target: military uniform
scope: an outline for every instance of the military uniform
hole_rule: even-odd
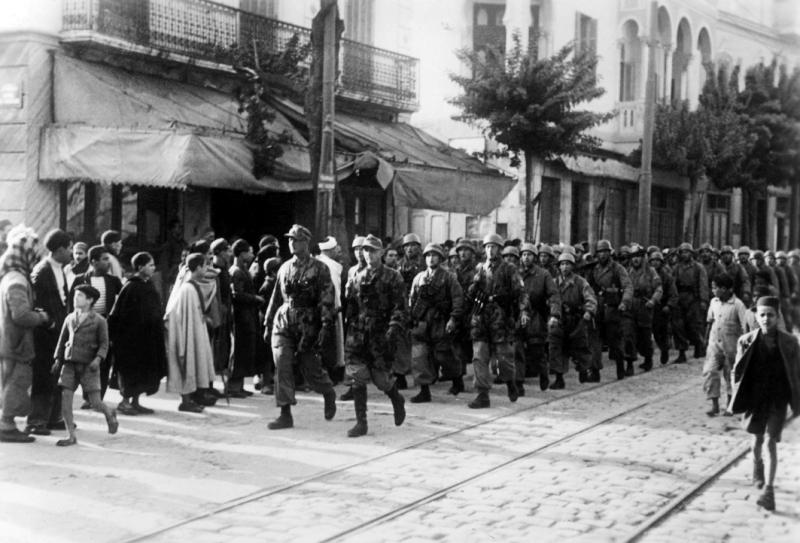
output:
[[[668,361],[669,350],[670,344],[670,328],[673,314],[676,310],[678,296],[674,279],[668,266],[664,263],[657,271],[662,287],[662,297],[653,309],[653,338],[660,351],[660,362],[665,365]],[[658,258],[663,260],[663,256],[659,253],[654,255],[650,259]]]
[[[439,266],[435,269],[429,269],[418,274],[413,281],[409,299],[409,314],[411,321],[412,353],[412,365],[415,383],[422,385],[429,385],[437,381],[440,370],[443,381],[461,378],[461,369],[454,356],[450,336],[446,330],[447,322],[452,319],[454,328],[463,315],[463,293],[455,275]]]
[[[473,368],[475,375],[475,387],[480,396],[470,406],[479,407],[488,407],[488,394],[492,384],[489,367],[489,361],[492,354],[497,358],[500,380],[507,383],[509,391],[509,397],[513,402],[517,398],[513,341],[517,317],[528,320],[527,300],[523,293],[522,280],[515,267],[503,261],[500,255],[493,259],[489,259],[478,265],[469,294],[479,304],[483,304],[482,309],[473,312],[471,323],[471,337],[473,341]],[[502,241],[491,239],[498,235],[487,236],[484,245],[491,243],[502,247]]]
[[[452,342],[454,355],[461,369],[461,376],[466,375],[466,368],[467,364],[471,363],[473,354],[472,347],[472,341],[470,333],[471,329],[471,314],[473,307],[470,298],[466,296],[462,296],[463,300],[463,311],[455,334]],[[472,261],[461,261],[455,271],[455,275],[463,294],[467,293],[474,279],[476,270],[476,264]],[[459,393],[454,388],[451,393]]]
[[[691,259],[685,262],[680,261],[673,267],[676,289],[678,293],[678,302],[673,321],[673,334],[676,348],[682,353],[677,361],[685,361],[685,353],[690,343],[695,344],[695,357],[703,357],[705,348],[703,335],[705,327],[704,320],[710,297],[709,283],[706,274],[705,268],[699,263]]]
[[[623,316],[619,306],[624,303],[627,311],[630,311],[633,294],[633,289],[627,272],[623,266],[617,262],[610,260],[604,265],[598,262],[591,273],[589,282],[597,296],[598,306],[598,327],[608,346],[609,358],[615,362],[617,369],[617,376],[620,380],[624,377],[623,330]]]
[[[734,281],[734,294],[748,307],[752,300],[751,281],[748,273],[742,265],[732,258],[730,262],[726,264],[723,258],[719,263],[725,271]],[[733,255],[733,249],[729,246],[723,246],[721,250],[721,257],[727,254]]]
[[[551,275],[537,264],[533,264],[530,268],[523,268],[522,273],[524,292],[527,297],[531,317],[527,327],[521,330],[521,341],[524,351],[524,357],[522,361],[517,360],[516,373],[516,378],[519,383],[525,377],[538,375],[540,379],[540,388],[546,389],[549,383],[549,366],[547,345],[550,341],[551,331],[548,327],[548,322],[551,317],[561,319],[561,297],[555,281]]]
[[[629,270],[629,275],[633,289],[633,299],[630,311],[634,323],[635,343],[636,351],[645,358],[641,368],[647,371],[652,370],[652,363],[653,349],[652,340],[654,309],[662,299],[663,289],[661,279],[655,270],[643,262],[637,269],[633,264]]]
[[[410,331],[406,330],[398,341],[397,350],[393,366],[394,373],[402,377],[402,388],[405,388],[405,376],[411,372],[411,342]],[[425,266],[423,258],[419,255],[411,259],[405,255],[399,260],[397,270],[401,275],[404,286],[404,293],[407,300],[414,279],[420,272],[425,270]],[[409,242],[409,238],[414,237],[413,243],[419,243],[419,238],[413,234],[409,234],[404,237],[403,242],[404,248]]]
[[[598,307],[598,301],[593,290],[587,281],[582,277],[574,273],[568,278],[561,276],[557,279],[557,285],[561,302],[561,317],[559,325],[555,327],[551,336],[550,351],[550,368],[556,375],[556,384],[552,388],[563,388],[563,380],[562,375],[568,371],[570,358],[574,361],[583,381],[593,369],[589,340],[589,322],[583,317],[587,312],[594,318]]]
[[[346,298],[352,311],[345,344],[346,362],[346,372],[352,382],[357,424],[348,434],[351,438],[366,434],[366,403],[367,399],[366,386],[371,381],[391,399],[394,410],[395,424],[400,426],[405,418],[404,399],[398,392],[393,373],[393,364],[397,347],[397,341],[406,328],[407,320],[405,287],[400,273],[379,263],[375,268],[367,267],[357,273],[347,287]],[[382,249],[382,242],[370,234],[366,239],[364,247],[377,251]]]

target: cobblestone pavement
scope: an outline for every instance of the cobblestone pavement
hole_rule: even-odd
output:
[[[491,409],[474,411],[465,408],[472,395],[447,396],[445,383],[434,386],[435,403],[408,406],[409,417],[402,428],[393,427],[389,401],[371,389],[369,409],[370,435],[354,440],[344,436],[354,419],[352,405],[340,402],[335,421],[323,421],[321,397],[301,393],[293,431],[267,432],[264,424],[277,414],[272,398],[259,395],[209,409],[199,416],[176,412],[177,400],[163,393],[142,402],[158,410],[155,416],[122,417],[119,435],[107,436],[101,414],[77,411],[79,446],[61,450],[53,446],[58,436],[37,438],[37,444],[0,446],[0,528],[3,541],[119,541],[144,535],[182,521],[186,523],[147,540],[160,541],[318,541],[333,537],[346,541],[466,541],[475,540],[522,541],[573,538],[595,541],[628,539],[669,503],[673,502],[747,447],[747,438],[734,418],[706,418],[698,360],[601,386],[579,385],[571,374],[566,391],[533,391],[512,405],[495,386]],[[748,485],[749,462],[741,462],[644,537],[646,541],[753,539],[753,534],[770,534],[770,541],[795,540],[800,522],[800,440],[797,428],[789,425],[779,450],[781,458],[776,489],[778,512],[768,515],[753,504],[758,492]]]

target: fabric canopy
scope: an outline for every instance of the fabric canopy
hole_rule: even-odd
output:
[[[253,156],[242,138],[209,136],[173,131],[144,130],[140,131],[90,127],[76,125],[62,126],[48,126],[43,130],[39,176],[41,180],[78,180],[119,184],[127,184],[181,189],[191,186],[232,189],[258,193],[268,189],[252,175]]]

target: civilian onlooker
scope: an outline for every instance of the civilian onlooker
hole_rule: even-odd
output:
[[[262,373],[260,379],[261,393],[267,395],[273,395],[275,386],[274,380],[275,372],[275,365],[271,345],[269,345],[262,339],[266,330],[264,323],[264,311],[260,316],[259,330],[260,336],[256,341],[257,347],[258,365],[263,359]],[[277,281],[277,273],[282,263],[281,257],[275,256],[264,262],[264,268],[266,276],[263,283],[258,290],[258,294],[266,300],[270,300]]]
[[[29,276],[37,260],[38,238],[34,230],[19,224],[9,231],[6,238],[7,247],[0,259],[0,370],[2,374],[2,415],[0,419],[0,442],[32,442],[35,438],[19,431],[13,418],[28,415],[30,411],[30,399],[28,391],[32,384],[32,363],[35,356],[33,329],[48,324],[50,319],[47,313],[40,309],[34,309],[34,298]]]
[[[187,245],[183,237],[183,224],[177,219],[171,219],[168,224],[167,239],[161,248],[161,255],[159,261],[162,280],[162,301],[168,299],[169,295],[169,290],[174,284],[176,280],[180,266],[183,262],[187,253],[183,253],[186,249]]]
[[[398,252],[396,248],[389,247],[384,254],[384,265],[388,267],[393,269],[397,269],[399,257]]]
[[[167,325],[168,392],[178,392],[182,400],[178,407],[179,411],[200,413],[204,407],[194,401],[193,396],[199,387],[204,388],[214,379],[213,356],[203,304],[203,297],[198,284],[205,275],[207,265],[205,255],[194,253],[186,257],[186,264],[189,274],[188,280],[176,284],[168,302],[165,317]]]
[[[217,295],[219,307],[220,325],[210,331],[214,361],[215,373],[221,375],[227,372],[231,354],[232,308],[231,285],[229,270],[232,258],[232,253],[228,242],[223,238],[219,238],[210,245],[213,256],[213,266],[218,274],[218,291]],[[219,393],[212,386],[211,393]]]
[[[335,293],[334,300],[334,309],[336,310],[335,331],[330,340],[332,344],[322,346],[323,365],[328,371],[334,383],[342,381],[344,372],[344,342],[343,325],[341,313],[342,289],[343,285],[342,281],[343,265],[337,260],[341,258],[341,250],[335,237],[329,235],[323,242],[319,243],[320,255],[316,258],[323,262],[329,269]]]
[[[99,291],[99,297],[94,304],[93,308],[95,312],[104,318],[107,318],[122,287],[122,282],[117,276],[110,274],[111,256],[107,248],[103,245],[98,245],[90,248],[88,253],[91,269],[83,275],[77,276],[73,284],[73,291],[78,285],[85,284],[91,285]],[[103,359],[100,368],[101,394],[102,399],[108,387],[109,376],[113,355],[113,351]],[[90,404],[87,396],[81,409],[90,409]],[[73,297],[71,292],[70,297],[70,304]]]
[[[102,402],[100,395],[100,384],[99,371],[102,359],[107,356],[109,345],[108,328],[106,320],[93,311],[93,305],[100,295],[97,289],[87,284],[81,284],[74,289],[73,305],[75,310],[67,316],[60,331],[55,354],[55,362],[52,367],[54,373],[60,375],[59,384],[62,390],[62,411],[68,433],[68,438],[57,441],[56,446],[70,446],[77,443],[73,413],[72,409],[74,393],[79,383],[89,399],[92,408],[105,414],[109,434],[116,434],[118,427],[115,411]]]
[[[120,232],[114,230],[108,230],[103,233],[101,237],[101,244],[108,249],[110,265],[109,273],[123,281],[125,280],[125,275],[124,270],[119,260],[123,245]]]
[[[119,412],[127,415],[150,414],[154,411],[139,404],[139,396],[143,394],[152,395],[158,391],[161,379],[166,375],[167,366],[161,298],[151,279],[156,269],[153,257],[148,252],[139,252],[132,258],[131,263],[134,274],[123,287],[109,315],[110,336],[115,347],[114,367],[122,400],[117,407]]]
[[[256,342],[258,338],[259,326],[258,320],[259,308],[267,302],[257,293],[253,281],[247,269],[254,258],[251,246],[244,240],[239,239],[233,245],[234,262],[230,269],[233,310],[233,325],[234,337],[231,374],[227,384],[229,396],[242,398],[253,394],[243,388],[244,378],[252,376],[256,373]]]
[[[64,267],[67,278],[68,286],[70,290],[76,276],[86,273],[89,269],[88,250],[87,244],[83,242],[77,242],[73,244],[72,253],[72,261]]]
[[[778,312],[781,301],[776,297],[760,297],[756,303],[756,312],[759,328],[738,338],[736,360],[733,369],[733,396],[730,408],[734,414],[743,413],[742,426],[749,433],[753,434],[753,484],[759,488],[766,487],[756,503],[770,511],[775,510],[774,483],[777,467],[777,444],[781,439],[782,431],[787,415],[787,406],[791,407],[793,416],[797,416],[800,411],[800,347],[796,338],[791,334],[778,329]],[[769,462],[769,471],[765,479],[762,450],[765,439],[765,433]]]
[[[44,242],[48,254],[34,267],[30,277],[34,295],[35,306],[44,310],[49,315],[51,320],[47,327],[39,327],[34,330],[35,357],[32,369],[33,375],[31,394],[31,411],[27,421],[26,432],[38,435],[49,435],[51,429],[66,429],[61,413],[61,395],[58,385],[58,376],[51,373],[52,362],[62,325],[68,313],[69,286],[64,267],[71,259],[72,242],[69,236],[61,229],[54,229],[47,233]]]

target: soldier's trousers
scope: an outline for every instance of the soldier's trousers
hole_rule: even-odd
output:
[[[603,368],[602,359],[603,346],[604,338],[602,329],[598,326],[587,326],[588,330],[587,333],[591,359],[590,366],[593,369],[601,370]]]
[[[507,382],[515,380],[515,372],[514,349],[513,344],[509,342],[493,343],[477,340],[473,342],[473,360],[474,382],[475,389],[479,392],[487,392],[491,389],[492,381],[489,363],[491,357],[496,358],[498,363],[500,380]]]
[[[602,328],[602,333],[608,346],[609,359],[616,361],[621,361],[624,359],[623,348],[623,325],[621,312],[617,308],[609,306],[604,306],[603,313],[598,321],[598,325]]]
[[[398,375],[406,375],[411,373],[412,365],[411,342],[411,337],[410,332],[404,332],[398,337],[394,360],[392,364],[392,371]]]
[[[654,350],[653,347],[652,335],[653,329],[649,327],[641,326],[634,326],[635,338],[635,350],[646,359],[652,359]],[[633,358],[625,358],[628,360],[636,360],[636,356],[635,352]]]
[[[592,354],[589,345],[587,322],[582,318],[569,321],[565,321],[553,330],[551,336],[549,366],[556,374],[565,374],[569,368],[569,360],[572,359],[579,371],[593,367]]]
[[[697,348],[702,348],[704,341],[702,334],[705,327],[704,322],[705,315],[702,314],[700,301],[692,298],[688,295],[681,293],[677,307],[673,314],[673,335],[676,349],[680,351],[686,351],[691,343]]]
[[[346,353],[346,364],[345,368],[346,374],[351,382],[353,388],[362,388],[367,386],[371,381],[380,390],[384,392],[391,390],[395,383],[392,363],[387,361],[383,356],[376,356],[373,350],[366,348],[356,350],[348,349]]]
[[[653,327],[652,331],[655,342],[659,349],[664,352],[668,351],[670,346],[669,336],[670,332],[670,313],[663,313],[663,308],[657,307],[654,312],[653,323]]]
[[[430,385],[438,379],[440,370],[442,380],[450,380],[461,375],[461,368],[453,353],[451,338],[445,331],[446,324],[444,320],[435,318],[429,318],[419,322],[411,331],[412,345],[411,351],[412,357],[412,367],[415,384]]]
[[[621,342],[623,357],[626,361],[635,361],[637,358],[637,350],[639,350],[640,340],[640,329],[631,314],[622,314],[620,321],[621,331]],[[651,346],[651,356],[652,354],[652,344]]]
[[[471,363],[473,358],[473,342],[469,335],[469,329],[466,333],[460,332],[452,343],[453,354],[457,364],[460,368],[460,375],[465,375],[467,364]]]
[[[323,370],[321,358],[317,353],[305,351],[296,353],[300,338],[275,329],[272,336],[272,351],[276,366],[275,377],[276,384],[275,391],[275,398],[278,406],[296,405],[293,365],[297,363],[305,381],[315,392],[322,394],[333,390],[333,384],[327,372]]]
[[[548,349],[547,344],[541,341],[526,341],[519,339],[516,343],[522,350],[521,357],[518,355],[516,359],[516,368],[515,375],[516,381],[522,381],[526,377],[533,377],[541,375],[548,375],[549,371]]]

